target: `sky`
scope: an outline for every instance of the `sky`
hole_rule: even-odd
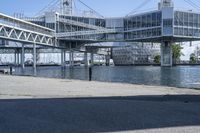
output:
[[[150,10],[157,9],[157,3],[161,0],[80,0],[89,6],[100,14],[106,17],[116,17],[125,16],[134,10],[134,14],[135,13],[142,11],[146,11]],[[47,6],[52,0],[1,0],[0,5],[0,12],[11,16],[15,13],[24,13],[25,15],[30,17],[36,14],[40,10]],[[182,0],[174,0],[174,2],[175,8],[185,10],[190,10],[188,9],[196,10],[198,10],[188,4]],[[191,53],[196,45],[193,45],[193,47],[189,47],[189,44],[185,43],[183,53],[184,51],[185,56],[182,57],[182,59],[188,59]],[[79,0],[75,0],[76,2],[77,8],[86,9],[77,2]],[[144,5],[135,12],[135,11],[143,2],[147,2]],[[191,0],[194,2],[199,5],[200,5],[200,1],[198,0]]]
[[[80,0],[85,3],[104,16],[109,17],[115,17],[124,16],[133,11],[139,6],[146,1],[149,1],[145,3],[147,4],[143,4],[144,6],[137,11],[141,10],[156,9],[157,7],[157,3],[161,0]],[[15,13],[13,12],[20,13],[24,12],[26,16],[30,16],[35,14],[40,10],[50,3],[53,0],[1,0],[0,5],[0,11],[9,15],[13,15]],[[175,6],[176,8],[183,9],[191,9],[194,7],[192,7],[182,0],[174,0]],[[195,2],[200,4],[200,1],[198,0],[192,0]],[[79,0],[75,0],[77,4]]]

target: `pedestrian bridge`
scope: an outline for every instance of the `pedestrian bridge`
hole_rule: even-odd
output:
[[[42,45],[54,46],[55,44],[55,39],[54,35],[55,31],[51,29],[38,25],[16,18],[0,13],[0,39],[4,39],[12,41],[15,41],[23,43],[34,43]]]

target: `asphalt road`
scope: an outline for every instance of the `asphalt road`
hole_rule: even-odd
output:
[[[0,100],[0,133],[80,133],[113,132],[119,132],[156,133],[154,132],[163,133],[200,133],[200,96],[196,95],[178,95],[176,96],[144,96],[122,97],[93,98],[53,99],[36,99]]]

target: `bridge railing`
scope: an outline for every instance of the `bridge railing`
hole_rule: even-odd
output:
[[[65,37],[82,36],[81,35],[83,36],[86,35],[88,35],[101,34],[108,33],[106,34],[111,33],[115,33],[119,32],[115,29],[102,29],[104,30],[100,29],[102,30],[94,30],[84,31],[80,31],[66,32],[56,33],[56,37],[60,38]]]

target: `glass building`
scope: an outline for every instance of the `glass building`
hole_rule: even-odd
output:
[[[114,48],[113,49],[112,54],[113,60],[115,65],[119,66],[124,65],[141,65],[154,64],[154,57],[159,54],[160,54],[160,48],[159,44],[143,43],[127,43],[128,45],[120,47]]]
[[[158,9],[154,11],[136,14],[118,18],[109,18],[97,17],[85,15],[75,15],[71,14],[71,7],[67,8],[67,7],[64,8],[67,13],[47,12],[42,16],[37,18],[27,19],[32,22],[44,26],[44,25],[56,31],[56,37],[60,43],[67,46],[69,43],[80,44],[84,44],[98,42],[143,42],[160,43],[161,49],[161,62],[162,66],[172,66],[172,47],[173,43],[177,42],[192,41],[200,40],[200,12],[184,11],[175,10],[174,5],[172,0],[161,0],[158,4]],[[67,1],[71,2],[71,0],[63,0]]]

